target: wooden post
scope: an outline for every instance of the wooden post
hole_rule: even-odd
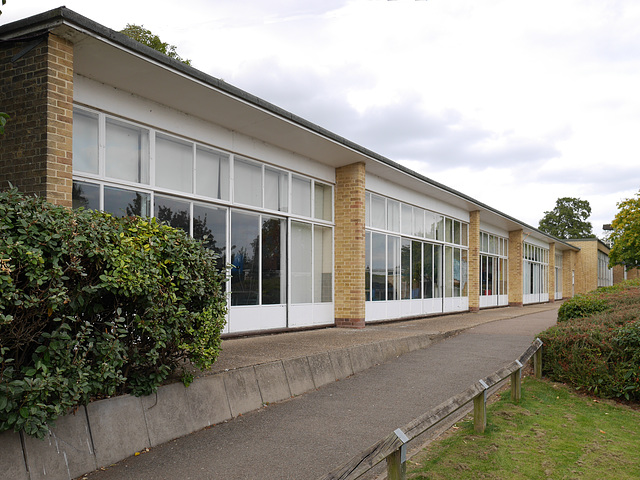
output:
[[[487,421],[486,418],[486,390],[488,387],[486,383],[482,380],[480,380],[481,385],[485,388],[481,393],[474,397],[474,431],[477,433],[484,433],[486,426]]]
[[[387,480],[406,480],[406,444],[409,440],[400,428],[393,432],[403,443],[401,447],[386,457],[387,467]]]
[[[540,379],[542,378],[542,346],[540,346],[540,348],[535,352],[534,357],[534,366],[535,378]]]
[[[512,402],[516,403],[516,404],[520,402],[521,398],[521,377],[522,367],[520,368],[511,374],[511,396]],[[517,364],[521,367],[523,366],[518,360],[516,360]]]

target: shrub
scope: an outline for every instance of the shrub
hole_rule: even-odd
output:
[[[543,353],[543,372],[551,379],[567,383],[600,396],[610,398],[624,398],[628,400],[640,401],[640,289],[637,282],[626,282],[619,287],[592,292],[586,296],[597,301],[599,305],[605,305],[607,309],[582,318],[572,317],[571,321],[562,322],[542,333],[539,338],[544,342]]]
[[[0,193],[0,431],[11,429],[40,437],[47,433],[47,425],[70,409],[96,398],[126,393],[148,395],[188,360],[204,370],[217,359],[226,310],[225,274],[216,270],[216,256],[181,231],[148,219],[134,217],[121,219],[96,211],[76,211],[52,205],[35,197],[26,197],[13,190]]]
[[[602,298],[592,295],[586,294],[588,295],[577,295],[562,304],[558,311],[558,322],[566,321],[571,319],[584,318],[605,310],[608,308],[607,302]]]

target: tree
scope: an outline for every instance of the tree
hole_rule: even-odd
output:
[[[592,223],[587,221],[591,213],[591,208],[589,202],[578,198],[568,197],[565,197],[556,199],[556,205],[553,210],[544,212],[544,216],[539,223],[539,229],[544,232],[561,239],[578,238],[592,238],[595,236],[592,231]]]
[[[166,55],[187,65],[191,66],[191,60],[184,59],[178,55],[175,45],[170,45],[163,41],[149,30],[145,29],[143,25],[127,24],[125,28],[119,32],[135,40],[156,50]]]
[[[634,198],[627,199],[617,204],[618,212],[611,224],[612,230],[610,238],[613,243],[609,256],[610,266],[624,264],[627,270],[640,266],[640,192],[637,192]]]

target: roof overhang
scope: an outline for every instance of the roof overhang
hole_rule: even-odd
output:
[[[575,247],[542,232],[442,184],[434,181],[283,109],[196,69],[166,56],[121,34],[103,26],[64,7],[60,7],[42,14],[5,25],[0,27],[0,39],[6,40],[36,36],[45,32],[51,32],[74,43],[74,71],[80,75],[161,104],[295,153],[335,168],[359,162],[365,163],[367,172],[385,178],[406,188],[421,192],[428,188],[428,195],[467,211],[480,210],[481,221],[509,231],[523,229],[526,234],[547,242],[555,242],[558,250],[580,250]]]

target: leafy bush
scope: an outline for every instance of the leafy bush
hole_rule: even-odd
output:
[[[149,219],[133,217],[121,219],[96,211],[73,211],[11,190],[0,194],[0,431],[12,429],[39,437],[46,433],[48,424],[70,409],[96,398],[126,393],[137,395],[149,394],[188,361],[203,369],[209,367],[217,358],[226,311],[225,274],[216,269],[216,257],[199,242],[188,237],[183,232]]]
[[[562,304],[558,311],[558,322],[566,321],[571,319],[584,318],[605,310],[608,308],[607,302],[602,298],[587,294],[588,295],[577,295]]]
[[[562,322],[542,333],[539,338],[544,342],[543,353],[543,373],[553,380],[565,382],[603,397],[612,398],[622,398],[635,401],[640,401],[640,289],[637,281],[623,283],[620,287],[594,291],[588,295],[606,306],[606,310],[598,312],[584,318],[574,318],[570,321]]]

